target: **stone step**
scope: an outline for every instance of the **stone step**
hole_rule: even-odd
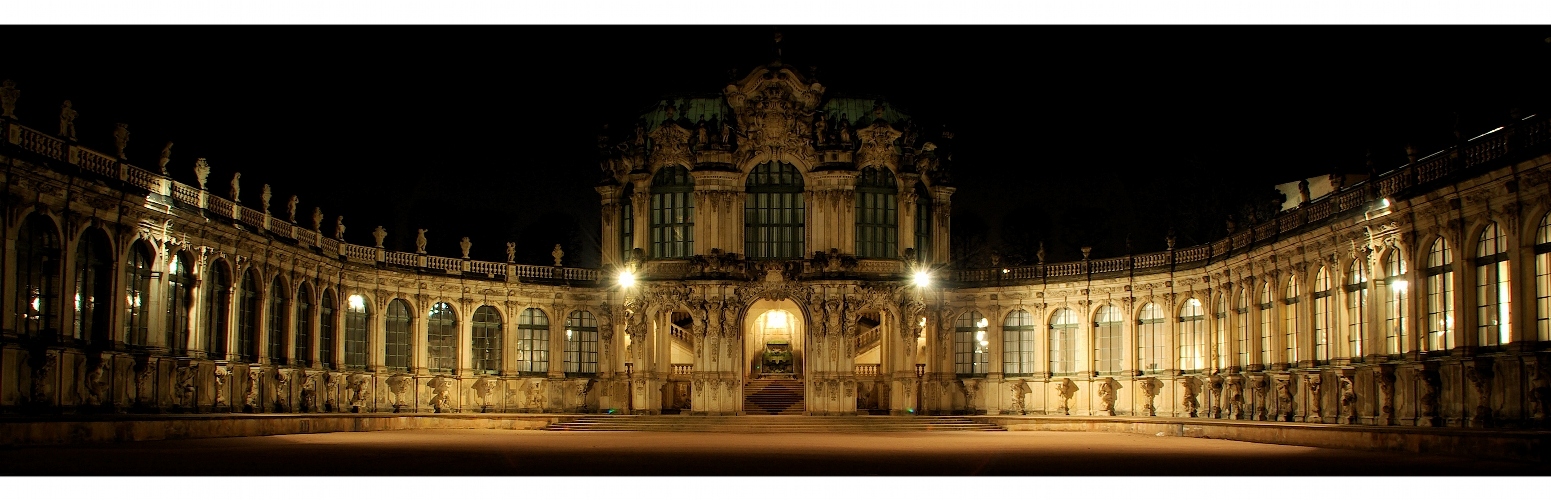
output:
[[[1006,431],[1001,427],[993,424],[974,422],[964,418],[950,417],[853,416],[792,416],[746,415],[742,416],[590,416],[548,426],[545,430],[564,431],[617,431],[765,433],[847,433],[870,432]]]

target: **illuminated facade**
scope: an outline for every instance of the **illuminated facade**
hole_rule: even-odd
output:
[[[1551,396],[1551,120],[1534,116],[1373,178],[1290,204],[1276,219],[1248,226],[1213,244],[1124,257],[993,269],[962,269],[949,264],[951,133],[928,134],[886,101],[826,95],[824,86],[783,65],[760,67],[716,93],[663,100],[623,137],[600,137],[603,269],[521,265],[393,251],[377,246],[344,244],[338,220],[326,235],[323,214],[270,213],[267,185],[258,210],[240,202],[239,180],[223,198],[207,186],[210,163],[196,162],[200,186],[188,186],[64,138],[0,117],[6,172],[3,336],[0,340],[0,410],[15,412],[623,412],[868,414],[958,413],[1164,416],[1414,426],[1530,426],[1544,423]]]

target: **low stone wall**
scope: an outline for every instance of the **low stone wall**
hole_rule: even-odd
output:
[[[1544,461],[1551,460],[1551,431],[1407,427],[1212,420],[1171,418],[1081,417],[1046,416],[978,416],[972,420],[1000,425],[1011,431],[1061,431],[1108,432],[1233,440],[1260,443],[1357,450],[1456,455],[1482,459]]]
[[[452,414],[448,415],[342,414],[200,414],[188,415],[53,416],[45,418],[0,418],[0,446],[35,445],[54,445],[201,438],[240,437],[314,433],[380,431],[422,429],[492,429],[515,430],[539,429],[557,422],[573,420],[579,415],[557,414]]]

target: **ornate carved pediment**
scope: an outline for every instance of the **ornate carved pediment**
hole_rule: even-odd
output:
[[[816,82],[810,82],[788,68],[780,67],[761,67],[754,70],[742,80],[725,88],[724,95],[733,112],[744,139],[739,144],[740,155],[746,160],[763,151],[768,151],[773,159],[784,152],[810,159],[815,159],[810,142],[814,111],[826,89]]]
[[[868,127],[857,131],[861,144],[856,157],[856,164],[858,168],[870,166],[884,166],[893,171],[898,171],[898,158],[895,152],[894,142],[903,134],[887,123],[880,119]]]
[[[654,168],[666,165],[682,165],[688,167],[693,165],[689,145],[691,132],[678,124],[670,121],[665,121],[663,124],[649,134],[652,140],[653,147],[650,154],[650,163]]]

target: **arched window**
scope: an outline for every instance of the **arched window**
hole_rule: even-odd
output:
[[[1348,322],[1347,354],[1353,359],[1361,358],[1364,354],[1364,348],[1367,336],[1367,299],[1368,283],[1364,257],[1353,260],[1350,267],[1345,288],[1347,298]]]
[[[1214,340],[1213,345],[1218,369],[1225,369],[1231,365],[1231,352],[1227,341],[1229,330],[1227,299],[1227,293],[1222,290],[1215,294],[1216,298],[1214,304]]]
[[[457,337],[458,323],[456,314],[451,305],[445,302],[436,302],[432,307],[428,318],[427,339],[427,348],[429,371],[439,373],[452,373],[456,371],[457,351],[458,342]]]
[[[1200,301],[1194,298],[1186,300],[1179,314],[1179,369],[1188,372],[1198,372],[1204,367],[1205,357],[1205,313]]]
[[[344,363],[347,369],[364,370],[368,367],[369,327],[372,320],[371,305],[363,295],[350,295],[347,299],[344,332]],[[407,366],[400,366],[399,369],[407,369]],[[407,317],[407,309],[403,313]]]
[[[239,291],[238,303],[237,346],[237,352],[241,360],[252,363],[257,361],[257,353],[256,336],[260,330],[261,313],[260,306],[261,296],[259,286],[259,277],[256,270],[250,270],[243,279]]]
[[[1427,334],[1422,347],[1429,351],[1452,349],[1454,345],[1453,273],[1452,254],[1444,238],[1438,238],[1430,247],[1427,259],[1427,266],[1422,270],[1426,280]]]
[[[182,355],[187,352],[190,332],[189,313],[193,303],[192,280],[188,267],[191,258],[186,254],[180,252],[172,255],[169,262],[167,275],[166,322],[166,343],[170,351],[175,355]]]
[[[268,327],[266,331],[268,355],[271,364],[280,365],[285,363],[287,333],[285,329],[288,322],[289,304],[287,286],[278,275],[271,283],[267,311]]]
[[[1510,287],[1510,276],[1508,266],[1508,249],[1505,234],[1499,231],[1497,224],[1491,223],[1480,234],[1475,262],[1477,269],[1477,316],[1478,338],[1481,346],[1499,346],[1511,342]]]
[[[111,343],[109,318],[111,311],[112,283],[112,263],[111,250],[106,236],[98,228],[88,228],[77,242],[74,305],[74,338],[99,346],[106,346]]]
[[[300,366],[311,366],[312,352],[312,308],[313,302],[312,295],[308,286],[304,284],[298,287],[295,316],[295,350],[293,362]]]
[[[1036,327],[1033,321],[1033,316],[1027,311],[1020,309],[1011,311],[1005,318],[1003,330],[1004,350],[1004,375],[1033,375],[1037,370],[1035,363]]]
[[[693,200],[694,182],[687,169],[681,166],[665,166],[658,171],[653,178],[651,199],[651,213],[652,256],[663,258],[681,258],[693,255]]]
[[[330,369],[335,367],[337,362],[334,357],[335,330],[338,324],[337,309],[334,298],[335,292],[331,289],[325,289],[320,297],[319,304],[320,308],[319,323],[319,346],[318,353],[321,368]]]
[[[772,163],[766,162],[755,167],[746,179],[745,230],[745,251],[748,258],[802,258],[804,253],[804,233],[805,223],[803,190],[804,186],[803,178],[797,168],[788,163]]]
[[[1273,323],[1273,301],[1270,281],[1266,281],[1261,284],[1259,311],[1259,354],[1258,363],[1264,368],[1271,365]]]
[[[1403,354],[1407,348],[1406,317],[1406,296],[1408,288],[1406,277],[1406,265],[1400,249],[1396,246],[1391,245],[1387,254],[1384,266],[1385,274],[1386,305],[1385,310],[1385,354],[1393,356]]]
[[[1106,305],[1098,311],[1096,324],[1096,350],[1095,354],[1096,370],[1102,374],[1115,374],[1123,371],[1123,318],[1120,308],[1113,306]]]
[[[619,233],[620,243],[620,261],[628,261],[631,257],[631,252],[634,247],[633,237],[634,233],[634,204],[632,200],[634,191],[632,183],[626,183],[622,192],[620,203],[620,215],[619,219],[620,229]]]
[[[1318,271],[1315,279],[1313,296],[1314,302],[1313,324],[1314,334],[1314,348],[1313,357],[1316,362],[1323,362],[1330,359],[1329,346],[1329,336],[1334,322],[1329,274],[1327,267],[1321,267]]]
[[[1162,327],[1164,319],[1160,308],[1152,303],[1147,303],[1142,307],[1141,312],[1137,320],[1137,342],[1139,370],[1145,373],[1159,373],[1163,369],[1161,358],[1168,355],[1166,341]]]
[[[1051,375],[1069,375],[1076,372],[1077,334],[1079,322],[1079,316],[1070,309],[1064,307],[1057,310],[1052,314],[1049,335],[1050,358],[1049,359],[1050,370]]]
[[[395,299],[389,303],[386,311],[385,348],[384,363],[388,369],[409,372],[412,358],[411,343],[411,325],[412,317],[408,303],[401,299]]]
[[[960,315],[955,325],[954,347],[955,373],[960,376],[975,376],[987,373],[988,363],[988,345],[989,341],[986,337],[988,322],[978,311],[970,311]]]
[[[597,323],[593,315],[587,311],[573,311],[568,316],[565,324],[566,344],[564,353],[563,370],[565,374],[576,375],[593,374],[597,372],[598,343],[599,335]]]
[[[1242,369],[1248,368],[1250,361],[1250,339],[1249,332],[1251,323],[1250,312],[1250,300],[1247,287],[1240,286],[1237,296],[1237,305],[1235,309],[1236,323],[1236,341],[1234,346],[1235,358],[1235,364]]]
[[[1540,342],[1551,341],[1551,212],[1540,220],[1537,231],[1534,249],[1535,253],[1535,279],[1537,322],[1537,337]]]
[[[1298,362],[1297,350],[1298,346],[1298,305],[1300,301],[1300,289],[1296,276],[1289,276],[1285,290],[1283,316],[1285,328],[1284,337],[1284,362],[1293,364]]]
[[[145,313],[150,301],[151,256],[144,243],[137,242],[131,246],[125,266],[125,286],[126,296],[124,316],[124,341],[130,345],[143,346],[149,344],[149,315]]]
[[[536,308],[527,308],[520,313],[517,331],[517,371],[530,374],[541,374],[548,372],[549,340],[549,326],[547,316],[544,312]]]
[[[924,184],[918,182],[916,188],[915,247],[918,259],[923,262],[933,262],[932,256],[934,211],[931,194]]]
[[[476,309],[471,319],[472,334],[471,338],[472,344],[473,368],[477,374],[499,374],[501,369],[502,329],[501,316],[495,307],[485,305]]]
[[[211,263],[208,282],[202,285],[205,292],[203,314],[205,322],[204,348],[210,359],[226,359],[228,350],[229,320],[231,305],[231,281],[224,261],[219,259]]]
[[[19,312],[16,325],[21,334],[29,336],[58,334],[59,296],[62,252],[59,233],[52,219],[39,213],[31,213],[23,222],[19,229],[15,261],[17,285],[16,306],[14,310]]]
[[[894,173],[886,167],[866,167],[861,170],[856,187],[856,206],[855,211],[857,256],[865,258],[895,258],[897,248],[897,202],[898,190]]]

